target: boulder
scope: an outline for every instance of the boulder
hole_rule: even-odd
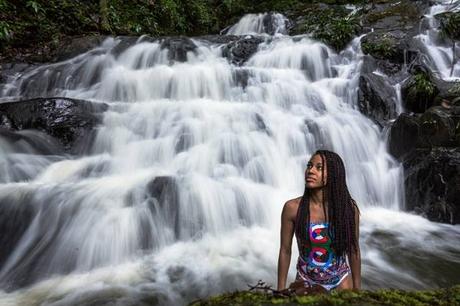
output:
[[[187,52],[193,52],[197,47],[191,39],[187,37],[169,37],[161,40],[161,49],[168,48],[168,59],[171,61],[183,62],[187,61]]]
[[[361,44],[363,52],[372,56],[380,61],[387,61],[394,65],[398,65],[399,69],[390,69],[397,71],[406,63],[410,63],[417,55],[418,51],[413,46],[412,38],[418,34],[418,26],[426,8],[427,4],[406,0],[401,1],[386,1],[383,3],[374,3],[367,7],[362,19],[363,30],[371,32],[361,39]],[[386,71],[386,64],[383,64],[382,70]]]
[[[433,221],[455,224],[460,223],[460,106],[436,106],[427,110],[424,114],[418,115],[401,114],[389,130],[389,150],[392,155],[403,162],[405,176],[404,180],[406,197],[406,209],[419,213]]]
[[[176,238],[180,236],[179,211],[180,204],[179,201],[179,191],[176,178],[168,176],[160,176],[155,178],[146,185],[146,198],[149,202],[149,207],[153,216],[162,220],[170,227]],[[148,237],[144,237],[143,241],[147,242],[153,240]],[[146,233],[146,235],[151,235],[151,233]]]
[[[36,129],[54,137],[61,143],[67,152],[74,153],[82,153],[80,143],[87,143],[87,139],[94,127],[102,121],[102,113],[108,109],[108,105],[103,103],[95,103],[87,101],[65,98],[38,98],[36,99],[2,103],[0,105],[0,126],[11,131],[16,131],[30,129]]]
[[[412,112],[418,113],[422,113],[435,104],[435,98],[440,92],[438,88],[433,80],[432,74],[422,71],[417,71],[406,80],[403,84],[401,90],[401,94],[404,108]]]
[[[360,111],[382,127],[385,126],[387,121],[396,117],[396,97],[394,88],[381,76],[371,73],[360,75],[359,83],[358,98],[358,104]]]
[[[460,106],[452,106],[448,107],[436,106],[429,109],[422,115],[412,115],[404,113],[399,116],[392,125],[389,132],[389,151],[393,156],[402,161],[416,149],[429,149],[439,147],[451,148],[460,147]]]
[[[254,36],[246,36],[242,37],[236,41],[231,42],[224,47],[222,51],[224,56],[228,58],[233,63],[237,65],[241,65],[247,61],[253,54],[257,52],[259,44],[263,42],[263,38]]]
[[[419,213],[433,221],[455,224],[460,223],[460,148],[444,148],[441,147],[432,149],[417,149],[408,157],[404,163],[405,176],[404,181],[405,185],[406,209]]]
[[[372,56],[377,59],[390,61],[391,63],[402,64],[406,63],[408,57],[412,58],[418,53],[414,50],[411,50],[411,37],[407,32],[397,29],[399,30],[385,31],[377,31],[369,33],[361,39],[361,44],[363,52]]]
[[[436,106],[429,109],[420,117],[419,122],[420,122],[419,147],[460,147],[460,107],[453,107],[449,109],[440,106]]]
[[[403,113],[396,120],[393,124],[390,129],[389,136],[389,151],[396,159],[403,160],[406,155],[412,153],[416,148],[417,141],[419,134],[419,123],[416,117]]]

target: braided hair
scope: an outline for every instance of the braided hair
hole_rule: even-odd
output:
[[[346,184],[345,168],[342,160],[339,155],[333,152],[325,150],[317,150],[314,155],[320,155],[323,165],[322,170],[323,185],[322,189],[324,214],[327,222],[329,222],[328,233],[332,240],[331,247],[339,257],[343,257],[348,253],[357,251],[358,247],[358,243],[356,234],[355,211],[359,211],[355,201],[351,197]],[[310,225],[309,205],[310,195],[310,189],[306,187],[300,202],[296,220],[295,229],[298,244],[301,255],[311,245],[307,231]],[[327,170],[327,182],[324,181],[324,168],[325,163]]]

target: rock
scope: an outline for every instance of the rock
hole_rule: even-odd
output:
[[[196,38],[198,39],[212,43],[217,44],[227,44],[238,40],[242,37],[235,35],[206,35],[204,36],[200,36]]]
[[[281,18],[283,17],[279,14],[273,13],[269,13],[264,16],[262,21],[264,30],[264,32],[270,35],[274,35],[277,34],[277,29],[281,30],[280,34],[287,34],[286,28],[287,29],[291,26],[291,22],[287,19]],[[280,24],[283,23],[285,24]]]
[[[436,106],[429,109],[422,115],[410,115],[406,113],[401,114],[391,126],[389,134],[389,152],[399,160],[403,160],[416,149],[429,149],[435,147],[445,147],[447,148],[460,147],[460,106],[453,106],[448,108],[440,106]]]
[[[394,88],[381,76],[371,73],[360,75],[359,83],[358,98],[358,104],[360,111],[382,127],[386,124],[387,121],[396,117],[396,98]]]
[[[460,146],[460,107],[455,107],[452,109],[447,109],[441,106],[437,106],[429,109],[419,119],[420,124],[419,147],[451,147]]]
[[[419,213],[433,221],[455,224],[460,223],[460,106],[452,106],[448,107],[436,106],[429,109],[422,115],[401,114],[390,128],[389,137],[389,152],[403,163],[405,175],[406,209]]]
[[[64,147],[66,151],[77,154],[81,153],[80,148],[77,144],[85,141],[94,127],[102,121],[102,112],[108,109],[108,105],[101,103],[94,103],[86,101],[67,98],[38,98],[36,99],[2,103],[0,105],[0,127],[6,128],[12,131],[31,129],[42,131],[56,138]]]
[[[2,194],[0,198],[0,230],[3,235],[0,235],[0,247],[3,251],[0,254],[0,267],[3,267],[5,262],[15,248],[25,232],[29,227],[36,213],[34,206],[30,204],[33,196],[32,192],[22,192],[9,193],[9,195]]]
[[[309,34],[314,38],[326,44],[334,49],[338,52],[344,49],[355,36],[361,32],[361,27],[358,18],[354,15],[350,15],[351,9],[345,5],[327,5],[323,3],[313,4],[309,3],[300,5],[296,12],[289,13],[289,17],[294,21],[290,28],[290,35]]]
[[[68,37],[64,39],[60,42],[60,47],[56,49],[53,55],[49,60],[49,62],[57,62],[64,61],[86,52],[91,50],[101,45],[104,40],[107,39],[107,36],[97,35],[93,35],[95,36]]]
[[[11,126],[11,122],[5,119],[5,122],[0,122],[0,126],[5,126],[0,128],[0,139],[3,139],[7,141],[9,145],[15,153],[47,155],[62,155],[65,151],[61,143],[54,138],[42,132],[30,130],[26,131],[14,131]]]
[[[247,61],[253,54],[257,52],[259,44],[263,42],[263,38],[259,37],[251,36],[247,36],[245,37],[241,37],[239,40],[231,42],[224,47],[222,51],[224,56],[226,56],[233,63],[237,65],[241,65]]]
[[[389,136],[389,151],[396,159],[403,160],[405,156],[411,153],[415,150],[419,133],[419,123],[416,118],[405,113],[402,113],[396,120],[393,124],[390,129]]]
[[[181,228],[179,222],[179,211],[180,207],[179,198],[179,192],[176,178],[168,176],[160,176],[155,178],[146,185],[146,196],[149,201],[149,207],[153,216],[157,218],[161,215],[160,219],[164,220],[164,224],[170,227],[175,236],[175,240],[179,237]],[[152,240],[146,237],[143,241],[150,241]]]
[[[418,33],[418,27],[420,19],[423,15],[427,5],[412,1],[406,0],[400,1],[387,1],[384,3],[373,3],[363,17],[362,22],[364,31],[372,31],[361,39],[362,49],[365,54],[371,55],[377,59],[391,62],[400,66],[405,63],[409,63],[417,56],[417,50],[413,48],[412,38]]]
[[[415,211],[423,215],[432,221],[456,224],[460,223],[460,147],[448,149],[444,148],[426,149],[416,149],[404,163],[405,175],[404,181],[406,188],[406,209]]]
[[[187,61],[187,52],[193,52],[197,47],[190,38],[186,37],[169,37],[161,40],[161,49],[168,48],[168,60],[173,61],[183,62]]]
[[[460,38],[460,12],[458,11],[454,12],[452,11],[448,11],[435,15],[435,17],[440,23],[440,28],[447,37],[454,40],[459,40]]]
[[[370,55],[379,60],[387,60],[393,63],[400,65],[413,58],[417,54],[416,50],[411,50],[411,37],[405,32],[400,30],[386,31],[383,30],[370,33],[365,36],[361,39],[361,44],[363,52]]]
[[[422,113],[429,108],[434,105],[435,101],[435,97],[439,94],[439,89],[433,81],[432,75],[426,72],[418,71],[413,75],[408,78],[403,84],[401,88],[401,94],[404,108],[410,111],[417,113]]]

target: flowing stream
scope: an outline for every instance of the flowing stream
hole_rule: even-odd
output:
[[[115,303],[122,305],[162,304],[185,304],[195,299],[236,289],[244,289],[261,279],[275,286],[281,210],[285,201],[303,192],[303,170],[311,154],[320,147],[334,150],[342,156],[346,165],[348,187],[361,208],[361,236],[363,287],[369,289],[388,287],[415,289],[448,286],[460,282],[460,227],[433,223],[421,217],[403,212],[403,175],[401,165],[389,155],[383,135],[377,126],[357,110],[357,90],[362,56],[358,37],[340,54],[306,36],[290,37],[277,30],[273,36],[265,34],[257,52],[242,66],[234,66],[223,55],[223,45],[196,38],[191,41],[198,47],[188,52],[185,62],[173,61],[161,43],[142,38],[122,51],[116,49],[123,43],[118,39],[109,38],[99,47],[66,61],[30,70],[10,80],[0,93],[3,99],[55,96],[78,98],[110,104],[92,146],[85,156],[79,157],[53,151],[53,139],[34,131],[19,132],[45,144],[47,155],[26,144],[19,144],[0,136],[0,207],[2,223],[11,213],[23,218],[21,235],[10,233],[17,241],[0,269],[0,305],[71,305]],[[234,35],[267,31],[259,26],[264,15],[252,15],[231,29]],[[294,280],[297,251],[295,244],[288,280]],[[166,190],[160,198],[151,197],[152,189]]]

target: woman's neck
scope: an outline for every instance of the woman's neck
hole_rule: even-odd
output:
[[[322,188],[317,188],[319,189],[312,189],[310,192],[310,203],[314,205],[318,205],[322,207],[323,205],[323,193]]]

